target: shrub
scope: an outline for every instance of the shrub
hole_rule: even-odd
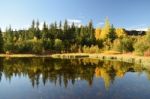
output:
[[[90,48],[90,53],[99,53],[99,47],[97,45],[95,46],[92,45]]]
[[[135,52],[139,55],[144,55],[144,53],[147,49],[148,51],[149,45],[149,43],[143,38],[142,40],[142,38],[138,40],[137,41],[134,45]]]
[[[71,45],[71,49],[70,47],[71,52],[78,52],[78,48],[77,44]]]
[[[42,42],[41,40],[36,40],[38,41],[33,41],[33,48],[32,49],[33,53],[37,54],[41,54],[43,49]]]
[[[144,56],[150,56],[150,48],[148,49],[144,52]]]
[[[150,38],[149,40],[150,36],[150,30],[148,30],[145,36],[139,38],[135,44],[134,46],[135,50],[136,53],[140,55],[142,55],[149,56],[150,54]]]
[[[11,53],[8,51],[6,51],[6,55],[10,55]]]
[[[62,41],[63,40],[57,39],[55,39],[54,46],[56,51],[61,52],[61,49],[62,51],[64,47]]]
[[[14,48],[14,44],[10,42],[6,42],[5,44],[4,42],[4,51],[7,52],[7,51],[12,52]]]
[[[99,47],[96,45],[95,46],[93,45],[90,47],[89,47],[85,45],[83,48],[82,48],[84,53],[99,53],[100,51]]]
[[[121,52],[123,51],[122,44],[120,39],[116,39],[113,43],[113,50]]]
[[[124,37],[123,39],[116,39],[113,43],[113,49],[120,52],[132,52],[134,50],[133,45],[134,42],[133,42],[132,38],[128,37]]]
[[[88,46],[84,45],[82,49],[84,53],[89,53],[90,52],[90,48]]]
[[[104,41],[100,39],[96,41],[96,45],[97,44],[99,48],[103,48],[104,47],[103,42]]]
[[[133,42],[132,38],[128,37],[123,37],[125,38],[121,39],[122,48],[123,52],[132,52],[134,50],[133,45],[134,42]]]
[[[48,39],[43,39],[42,41],[44,49],[44,50],[48,50],[53,49],[53,44],[54,42],[52,40]]]

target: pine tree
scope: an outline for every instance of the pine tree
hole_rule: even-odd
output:
[[[63,40],[68,40],[69,39],[68,35],[69,25],[68,27],[68,22],[69,21],[65,20],[63,28]]]
[[[40,25],[38,20],[36,23],[36,28],[35,37],[38,39],[42,38],[41,37],[39,26]]]
[[[107,37],[111,42],[112,43],[117,37],[117,36],[115,32],[115,27],[114,29],[113,24],[110,29],[108,35],[107,33]]]
[[[46,22],[44,22],[42,32],[42,39],[47,39],[48,37],[48,26],[47,28]]]
[[[11,30],[11,25],[8,30],[7,28],[6,31],[4,34],[4,43],[5,41],[4,46],[4,50],[5,52],[8,51],[10,52],[13,51],[14,47],[14,34],[12,28]]]
[[[62,34],[63,36],[62,29],[62,22],[60,20],[58,30],[56,37],[56,38],[61,39],[62,39]]]
[[[93,23],[92,20],[91,20],[88,25],[88,31],[90,38],[90,39],[94,39],[95,38],[94,33]]]
[[[58,33],[57,28],[57,23],[55,22],[56,23],[52,23],[49,28],[49,30],[48,37],[53,40],[57,37],[57,31]]]
[[[35,25],[35,21],[33,20],[31,25],[28,31],[29,31],[28,37],[30,38],[28,39],[33,39],[35,37],[36,31]]]

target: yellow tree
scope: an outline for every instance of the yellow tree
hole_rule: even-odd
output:
[[[95,32],[95,36],[96,40],[99,40],[101,37],[100,38],[101,34],[101,30],[102,32],[101,28],[96,28]]]
[[[104,27],[102,29],[100,37],[102,39],[106,39],[111,27],[110,23],[108,19],[109,18],[106,18]]]
[[[115,31],[117,35],[118,39],[119,38],[126,36],[126,33],[124,29],[122,28],[117,28]]]

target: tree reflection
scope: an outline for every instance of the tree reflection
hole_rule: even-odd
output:
[[[92,86],[93,80],[94,77],[98,78],[102,78],[104,82],[105,88],[108,90],[111,84],[114,82],[115,78],[123,78],[126,72],[138,72],[140,73],[144,71],[147,73],[147,77],[150,78],[150,70],[146,69],[139,65],[136,65],[122,62],[108,61],[103,61],[95,59],[87,59],[89,58],[84,59],[80,59],[74,60],[75,59],[69,60],[54,59],[48,58],[16,58],[8,59],[0,58],[0,79],[1,81],[2,74],[8,79],[11,81],[11,78],[15,76],[25,76],[29,78],[33,87],[38,86],[42,81],[44,85],[48,83],[49,82],[53,83],[57,86],[63,86],[67,87],[69,82],[72,82],[70,83],[75,84],[77,80],[85,80],[90,84],[88,85]]]

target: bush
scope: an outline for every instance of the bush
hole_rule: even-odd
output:
[[[7,52],[7,51],[12,52],[14,48],[14,44],[10,42],[6,42],[4,45],[4,51]]]
[[[49,39],[44,40],[46,39],[42,40],[43,44],[44,50],[48,50],[53,49],[53,43],[55,42]]]
[[[71,49],[70,47],[71,52],[78,52],[78,48],[77,44],[71,45]]]
[[[82,49],[84,53],[89,53],[90,52],[90,48],[88,46],[84,45]]]
[[[64,46],[62,42],[63,41],[59,39],[55,39],[54,46],[56,51],[61,52],[63,50]]]
[[[113,44],[113,49],[120,52],[132,52],[134,50],[133,46],[133,42],[132,38],[126,37],[122,38],[124,39],[116,39]]]
[[[144,52],[148,50],[150,44],[143,38],[142,38],[138,40],[137,41],[134,45],[135,52],[140,55],[144,55]]]
[[[99,48],[103,48],[104,47],[103,42],[104,41],[100,39],[96,41],[96,45],[97,44]]]
[[[149,40],[150,36],[150,30],[148,30],[145,36],[139,38],[135,44],[134,46],[135,50],[136,53],[140,55],[150,56],[150,38]]]
[[[92,45],[90,48],[90,53],[99,53],[100,51],[99,52],[99,47],[97,45],[95,46]]]
[[[122,48],[123,52],[132,52],[134,50],[133,45],[134,42],[133,42],[132,38],[128,37],[123,37],[125,38],[121,39]]]
[[[93,46],[89,47],[85,45],[84,45],[83,49],[82,47],[84,53],[99,53],[100,51],[100,50],[98,46],[97,44],[96,46],[92,45]]]
[[[120,39],[116,39],[113,44],[113,50],[121,52],[123,52],[122,44]]]
[[[35,40],[37,41],[33,41],[33,48],[32,49],[33,53],[37,54],[41,54],[43,50],[42,41],[40,40]]]
[[[104,50],[111,50],[112,48],[112,41],[111,43],[110,39],[108,39],[103,42],[104,48]]]
[[[150,56],[150,48],[148,49],[144,52],[144,56]]]

